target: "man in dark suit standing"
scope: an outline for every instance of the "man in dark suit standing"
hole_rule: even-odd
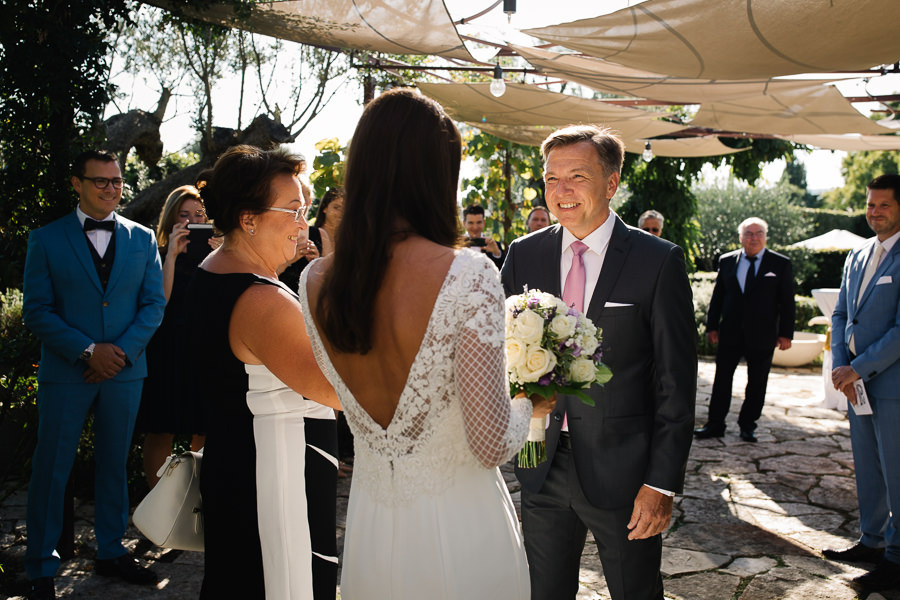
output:
[[[138,564],[122,544],[129,516],[126,463],[146,372],[145,347],[162,319],[165,306],[160,258],[152,231],[113,213],[122,195],[123,180],[115,154],[92,150],[76,158],[72,183],[80,201],[75,211],[30,233],[25,269],[23,314],[26,324],[42,342],[38,395],[39,424],[28,494],[26,571],[31,583],[30,599],[55,598],[54,580],[60,560],[55,548],[61,534],[64,492],[86,417],[92,409],[96,466],[95,496],[96,572],[101,575],[116,576],[134,583],[156,583],[156,574]]]
[[[554,294],[584,311],[603,333],[603,359],[614,374],[609,384],[589,391],[596,404],[591,408],[572,396],[561,396],[549,420],[546,436],[548,460],[536,468],[515,471],[522,484],[522,520],[534,600],[554,600],[576,597],[580,559],[589,528],[593,534],[613,600],[662,599],[661,534],[670,524],[674,493],[681,493],[693,426],[697,368],[692,298],[681,248],[624,224],[608,207],[617,189],[624,152],[624,144],[607,130],[592,126],[572,126],[553,133],[542,145],[547,205],[559,223],[513,241],[500,275],[507,295],[522,293],[524,286]]]
[[[833,385],[846,394],[853,407],[849,414],[850,428],[859,506],[861,536],[855,545],[845,549],[823,551],[826,558],[851,562],[877,563],[873,570],[854,579],[854,585],[866,592],[886,590],[900,586],[900,283],[900,184],[900,175],[881,175],[868,184],[866,218],[876,237],[859,249],[850,253],[845,263],[839,296],[832,318]],[[858,399],[854,385],[863,384],[872,414],[857,414]]]
[[[751,217],[742,222],[738,229],[742,249],[722,255],[719,260],[717,277],[707,314],[707,336],[711,343],[718,344],[716,356],[716,370],[706,425],[696,430],[694,435],[699,439],[722,437],[726,428],[725,419],[730,407],[733,376],[741,357],[746,358],[748,383],[738,421],[741,439],[747,442],[756,442],[755,429],[763,408],[768,378],[775,347],[785,350],[790,348],[793,334],[795,309],[792,267],[789,257],[765,249],[768,225],[762,219]]]

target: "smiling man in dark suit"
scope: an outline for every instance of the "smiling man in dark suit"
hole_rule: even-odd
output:
[[[763,408],[768,378],[775,347],[785,350],[790,348],[793,334],[795,309],[793,276],[790,258],[766,249],[767,223],[760,218],[751,217],[742,222],[738,229],[742,249],[724,254],[719,259],[718,272],[707,315],[707,336],[711,343],[718,344],[716,356],[716,370],[706,425],[694,432],[698,439],[722,437],[726,429],[725,420],[730,407],[734,372],[741,358],[746,358],[748,383],[738,420],[741,440],[756,443],[755,429]]]
[[[511,243],[501,275],[506,295],[522,293],[524,286],[555,294],[585,313],[603,333],[603,359],[614,375],[604,387],[589,390],[596,406],[589,407],[573,396],[560,396],[546,431],[548,461],[533,469],[516,468],[522,487],[522,521],[534,600],[556,600],[576,597],[580,559],[589,529],[594,535],[610,593],[614,600],[662,600],[663,588],[660,574],[661,535],[670,525],[674,494],[682,491],[693,423],[697,368],[692,298],[681,248],[623,223],[608,206],[618,187],[625,146],[607,130],[592,126],[572,126],[553,133],[542,145],[547,206],[559,223],[523,237]]]
[[[148,229],[113,213],[122,195],[123,182],[116,155],[103,151],[89,151],[76,158],[71,181],[80,201],[74,212],[30,233],[24,277],[24,322],[42,342],[38,382],[38,437],[28,489],[26,571],[31,583],[30,600],[55,598],[53,578],[61,561],[55,549],[62,527],[64,492],[88,411],[93,411],[94,451],[96,459],[95,494],[96,574],[119,577],[133,583],[154,584],[157,580],[156,574],[137,563],[122,543],[129,516],[126,464],[146,370],[145,347],[162,319],[166,301],[163,293],[161,265],[154,234]]]

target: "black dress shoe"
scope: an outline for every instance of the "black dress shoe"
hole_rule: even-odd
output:
[[[155,584],[158,580],[157,574],[147,567],[141,566],[136,559],[129,554],[113,559],[99,559],[95,561],[95,570],[98,575],[118,577],[130,583],[141,584]]]
[[[758,442],[758,440],[755,436],[753,432],[748,430],[741,430],[740,434],[740,438],[745,442],[754,443]]]
[[[709,424],[707,424],[702,427],[694,430],[694,436],[698,439],[720,438],[724,436],[725,428],[713,426]]]
[[[854,546],[842,550],[832,549],[825,549],[822,553],[826,559],[848,562],[865,562],[877,564],[883,560],[884,554],[884,549],[867,546],[858,541]]]
[[[30,581],[30,588],[28,596],[27,595],[28,600],[56,600],[54,580],[53,577],[43,577]]]
[[[871,592],[888,590],[900,586],[900,565],[892,562],[884,558],[872,571],[855,578],[852,581],[853,586],[867,592]]]

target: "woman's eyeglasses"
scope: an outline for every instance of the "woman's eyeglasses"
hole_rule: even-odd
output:
[[[294,221],[298,223],[300,222],[302,217],[305,212],[306,208],[302,207],[295,210],[285,208],[273,207],[269,207],[265,210],[273,211],[282,212],[294,215]]]

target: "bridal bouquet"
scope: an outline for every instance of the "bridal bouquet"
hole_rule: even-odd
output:
[[[601,333],[587,317],[551,294],[526,289],[525,293],[506,299],[506,353],[511,396],[523,392],[529,395],[535,394],[548,398],[555,394],[577,395],[586,405],[594,406],[594,401],[583,391],[594,384],[604,385],[613,375],[601,361]],[[519,467],[534,468],[546,460],[545,418],[532,418],[526,444],[517,457]]]

